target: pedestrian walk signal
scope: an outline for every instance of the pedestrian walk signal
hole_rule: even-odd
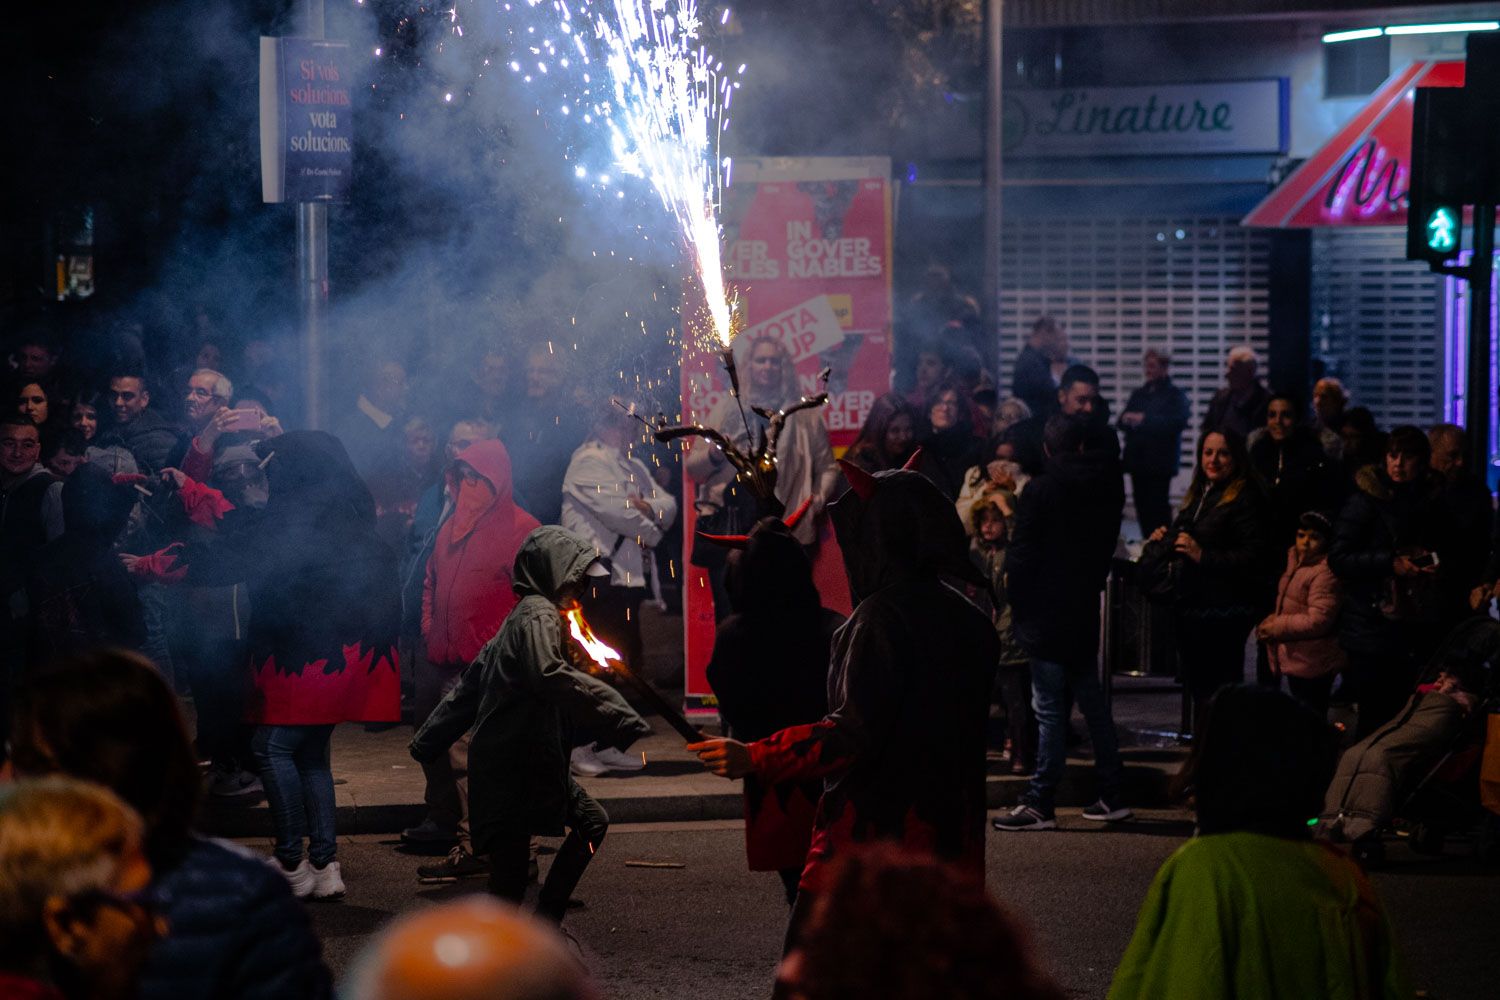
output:
[[[1456,254],[1458,247],[1461,222],[1458,212],[1450,206],[1436,206],[1428,214],[1425,226],[1426,244],[1431,251],[1447,255]]]

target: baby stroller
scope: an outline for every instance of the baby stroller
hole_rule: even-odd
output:
[[[1384,836],[1398,829],[1407,834],[1414,849],[1424,853],[1441,853],[1447,834],[1479,825],[1475,851],[1485,857],[1494,857],[1500,818],[1482,808],[1479,791],[1480,761],[1483,754],[1489,713],[1500,712],[1500,621],[1477,615],[1458,625],[1439,645],[1422,669],[1418,688],[1434,684],[1445,673],[1445,686],[1456,691],[1416,691],[1395,718],[1345,752],[1328,791],[1319,825],[1320,836],[1350,843],[1353,856],[1367,867],[1376,867],[1385,860]]]

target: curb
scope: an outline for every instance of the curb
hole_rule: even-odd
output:
[[[648,796],[596,796],[614,823],[658,823],[742,819],[744,802],[738,790],[705,795],[671,794]],[[1169,788],[1171,775],[1176,771],[1182,755],[1133,752],[1126,749],[1122,794],[1126,803],[1137,808],[1162,808],[1170,805]],[[421,801],[397,803],[341,804],[336,807],[336,827],[340,835],[393,835],[422,821],[428,809]],[[208,835],[230,838],[256,838],[274,835],[269,809],[263,801],[250,807],[205,803],[201,813],[200,828]],[[1084,807],[1097,799],[1091,760],[1070,759],[1056,798],[1057,807]],[[1028,785],[1028,778],[1006,774],[988,776],[985,804],[992,810],[1015,805]]]

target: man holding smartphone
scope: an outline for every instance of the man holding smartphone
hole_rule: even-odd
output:
[[[194,371],[188,380],[185,401],[185,410],[193,435],[201,433],[218,412],[228,407],[233,389],[229,379],[219,372],[205,368]]]
[[[230,408],[229,403],[233,396],[233,385],[227,377],[211,369],[199,369],[190,376],[185,401],[192,437],[182,464],[182,471],[195,480],[208,482],[212,474],[216,456],[223,446],[220,440],[224,435],[235,434],[234,443],[243,443],[263,437],[275,436],[282,432],[279,423],[267,414],[259,402],[251,398],[242,399],[238,407]]]

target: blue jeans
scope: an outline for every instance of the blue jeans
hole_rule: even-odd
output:
[[[272,816],[276,840],[274,855],[288,870],[297,867],[303,858],[303,839],[307,839],[307,857],[315,867],[322,867],[334,860],[336,849],[334,787],[330,764],[330,741],[334,726],[261,725],[257,727],[252,738],[252,750],[256,759]]]
[[[1092,663],[1075,667],[1033,658],[1031,662],[1033,706],[1039,727],[1038,766],[1022,801],[1049,816],[1053,813],[1056,792],[1066,769],[1066,731],[1068,720],[1068,704],[1066,693],[1069,687],[1086,722],[1093,746],[1098,785],[1098,796],[1113,805],[1118,801],[1122,769],[1114,723],[1104,702],[1098,674]]]

